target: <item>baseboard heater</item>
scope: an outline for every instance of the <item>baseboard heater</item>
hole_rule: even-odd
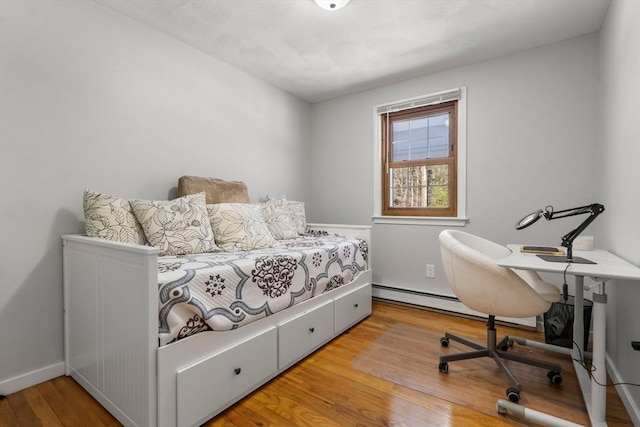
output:
[[[377,299],[403,303],[412,305],[445,311],[454,314],[458,314],[482,318],[487,318],[486,314],[481,313],[470,309],[463,304],[454,296],[437,294],[411,289],[406,289],[373,283],[372,296]],[[536,317],[522,318],[514,318],[496,317],[497,320],[533,329],[537,327]]]

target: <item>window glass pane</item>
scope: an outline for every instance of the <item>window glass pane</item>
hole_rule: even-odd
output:
[[[409,140],[394,142],[392,147],[393,153],[392,152],[393,161],[403,161],[410,160],[411,148],[411,144]]]
[[[392,142],[395,143],[404,141],[408,141],[410,138],[409,121],[397,121],[392,123]]]
[[[428,118],[422,118],[414,119],[410,121],[410,135],[412,140],[424,139],[428,139],[428,127],[429,125]]]
[[[439,158],[448,157],[449,133],[448,123],[449,121],[449,114],[445,113],[440,115],[420,117],[408,120],[394,121],[391,123],[392,129],[392,140],[391,161],[393,162]]]
[[[445,164],[441,165],[436,165],[409,167],[390,168],[390,207],[397,207],[416,208],[421,207],[444,208],[449,207],[449,193],[448,188],[449,174],[448,165]]]
[[[434,137],[429,140],[429,145],[428,158],[439,158],[448,157],[448,135],[444,137]]]
[[[449,156],[448,146],[449,146],[449,113],[440,114],[428,117],[429,126],[428,130],[429,138],[429,147],[428,158],[440,158]]]

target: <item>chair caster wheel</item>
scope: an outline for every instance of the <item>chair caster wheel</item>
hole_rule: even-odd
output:
[[[548,371],[547,376],[551,382],[552,384],[556,384],[557,385],[562,383],[562,376],[560,372],[554,371]]]
[[[438,368],[440,372],[444,373],[448,373],[448,363],[446,362],[440,362]]]
[[[440,338],[440,342],[442,347],[448,347],[449,343],[449,338],[445,337],[441,337],[443,338]]]
[[[515,388],[508,388],[506,391],[506,395],[509,400],[514,403],[515,403],[519,402],[520,398],[520,394],[518,390]]]
[[[508,351],[508,350],[510,346],[508,344],[504,344],[501,348],[502,351]]]

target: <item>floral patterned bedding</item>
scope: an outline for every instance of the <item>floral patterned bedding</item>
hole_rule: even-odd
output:
[[[366,242],[324,233],[309,233],[294,239],[278,241],[278,247],[239,252],[168,256],[159,257],[158,266],[160,325],[159,329],[160,345],[165,345],[202,331],[211,330],[231,330],[284,309],[305,300],[350,282],[362,271],[367,269],[368,249]]]

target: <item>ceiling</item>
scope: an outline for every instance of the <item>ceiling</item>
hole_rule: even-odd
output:
[[[599,30],[610,0],[353,0],[338,11],[323,10],[311,0],[95,0],[107,7],[180,40],[189,45],[309,102],[317,102],[361,91],[551,43]]]

